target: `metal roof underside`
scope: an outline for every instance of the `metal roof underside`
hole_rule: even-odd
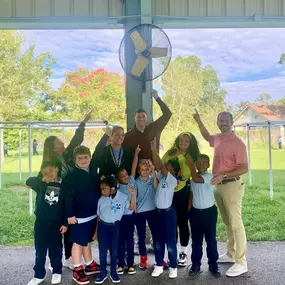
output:
[[[152,16],[152,23],[164,28],[211,28],[252,27],[285,27],[285,0],[152,0],[152,15],[142,15],[148,17]],[[98,29],[102,28],[107,29],[114,29],[123,28],[125,16],[124,9],[123,0],[0,0],[0,29]],[[130,17],[137,18],[142,16],[140,15],[134,15]]]

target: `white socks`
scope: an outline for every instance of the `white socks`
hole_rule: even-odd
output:
[[[88,266],[89,265],[94,261],[92,260],[84,264]]]

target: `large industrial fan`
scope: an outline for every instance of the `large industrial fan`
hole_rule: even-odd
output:
[[[164,31],[155,25],[149,24],[141,24],[133,28],[126,33],[120,44],[119,53],[119,57],[121,65],[127,75],[143,83],[143,89],[145,89],[145,82],[153,80],[162,75],[165,71],[170,63],[172,51],[170,40]]]

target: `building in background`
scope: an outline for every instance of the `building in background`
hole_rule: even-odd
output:
[[[236,115],[234,119],[234,125],[237,125],[247,123],[256,123],[272,121],[285,121],[285,105],[264,105],[248,104],[245,108]],[[267,127],[260,128],[251,127],[251,132],[250,136],[253,143],[262,142],[267,143]],[[284,127],[285,129],[285,124],[280,126],[272,126],[272,142],[276,142],[279,137],[284,138],[285,136]],[[235,129],[242,137],[246,138],[246,127],[235,127]]]

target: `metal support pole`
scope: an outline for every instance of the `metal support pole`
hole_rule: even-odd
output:
[[[2,167],[3,161],[2,157],[3,159],[3,154],[4,150],[2,142],[2,135],[3,131],[4,130],[0,129],[0,191],[2,188]]]
[[[130,77],[126,77],[126,95],[127,105],[126,103],[127,111],[127,130],[133,128],[135,123],[134,120],[134,114],[137,109],[145,109],[148,115],[148,119],[152,119],[152,101],[153,101],[151,93],[152,85],[151,81],[146,82],[144,90],[143,83]],[[152,2],[149,0],[124,0],[124,10],[126,18],[124,20],[124,27],[125,33],[141,23],[141,17],[131,17],[132,15],[145,14],[151,15],[152,11]],[[133,51],[133,43],[131,38],[127,38],[124,48],[125,56],[125,61],[126,69],[131,70],[135,61],[136,57],[135,53]],[[152,38],[149,34],[144,37],[147,43],[150,43]],[[143,17],[142,22],[145,23],[149,21],[149,17]],[[143,94],[144,91],[147,94]]]
[[[23,131],[19,130],[19,154],[18,152],[19,160],[19,179],[21,182],[22,178],[22,141],[21,137],[22,133],[21,132]]]
[[[250,127],[251,126],[247,125],[247,143],[248,159],[248,168],[249,180],[249,184],[252,185],[252,176],[251,163],[250,148]]]
[[[63,126],[62,131],[62,141],[64,144],[65,146],[65,129]]]
[[[31,134],[31,126],[32,125],[28,124],[28,149],[29,173],[29,177],[33,176],[32,175],[32,163],[31,146],[32,141]],[[29,212],[31,216],[33,213],[33,202],[32,189],[30,189],[29,192]]]
[[[282,141],[282,149],[285,145],[285,125],[283,125],[284,137],[284,141]]]
[[[271,142],[272,144],[271,139],[271,124],[272,123],[268,122],[268,139],[269,155],[269,175],[270,191],[270,199],[273,200],[273,181],[272,164],[272,151]]]

